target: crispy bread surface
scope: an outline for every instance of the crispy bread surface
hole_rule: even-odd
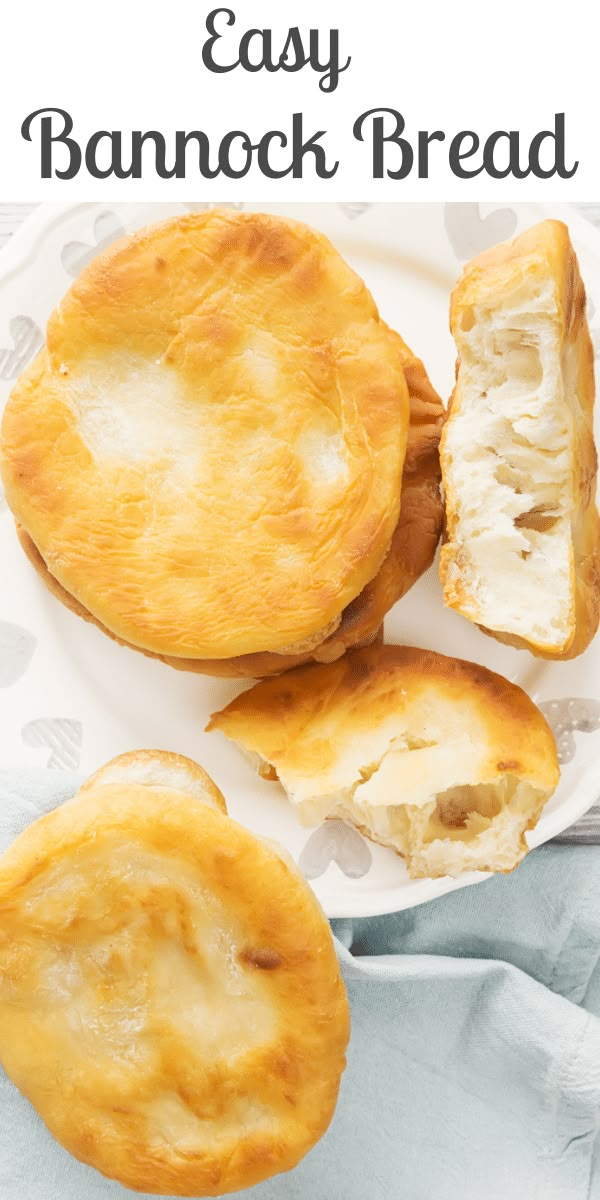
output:
[[[409,393],[410,413],[406,454],[403,471],[401,511],[389,550],[380,569],[355,600],[344,609],[334,631],[305,651],[291,655],[266,652],[216,660],[176,658],[144,652],[153,657],[159,657],[176,668],[221,676],[260,678],[275,674],[310,661],[334,661],[350,647],[370,643],[377,639],[385,614],[410,588],[432,563],[441,532],[443,517],[443,506],[440,490],[440,468],[438,448],[444,413],[442,402],[430,382],[422,363],[399,338],[401,358]],[[52,576],[38,549],[22,526],[18,525],[17,532],[26,554],[53,595],[79,616],[95,624],[106,633],[111,633]]]
[[[75,1156],[132,1189],[168,1195],[210,1196],[243,1189],[295,1165],[327,1128],[335,1106],[349,1030],[348,1007],[328,924],[305,880],[278,853],[210,805],[217,789],[208,789],[209,803],[198,803],[198,772],[177,755],[127,755],[102,769],[74,799],[31,825],[0,859],[0,1059],[9,1076],[32,1103],[56,1138]]]
[[[122,640],[164,656],[219,659],[319,642],[379,570],[397,526],[408,423],[408,397],[402,364],[402,341],[380,318],[370,292],[323,235],[297,222],[270,215],[216,211],[168,220],[117,243],[85,269],[48,322],[46,347],[21,377],[9,398],[2,425],[2,475],[7,501],[58,582],[108,630]]]

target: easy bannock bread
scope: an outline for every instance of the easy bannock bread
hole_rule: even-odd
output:
[[[366,836],[403,854],[411,878],[456,875],[469,870],[510,871],[527,852],[526,832],[533,828],[559,780],[556,746],[549,727],[540,711],[520,688],[479,665],[411,647],[384,645],[351,651],[343,658],[329,665],[314,664],[259,683],[212,716],[208,730],[218,730],[237,743],[263,775],[281,782],[301,821],[311,825],[329,817],[339,817],[356,825]]]
[[[8,1075],[31,1102],[57,1140],[76,1157],[131,1189],[171,1196],[214,1196],[246,1188],[295,1165],[326,1130],[334,1111],[349,1033],[348,1006],[328,923],[307,883],[287,857],[228,818],[220,792],[198,765],[171,753],[142,751],[120,757],[97,772],[74,798],[26,828],[0,860],[0,1060]]]
[[[451,297],[451,327],[458,349],[457,380],[440,446],[446,506],[446,531],[439,561],[445,602],[498,639],[546,658],[571,658],[584,651],[597,629],[600,607],[600,525],[596,503],[597,461],[593,430],[594,386],[593,350],[586,317],[584,287],[566,225],[549,219],[470,262]]]
[[[388,575],[411,581],[420,556],[411,549],[398,572],[392,543],[398,523],[409,420],[409,399],[403,363],[408,357],[420,402],[430,403],[431,389],[401,339],[382,322],[368,290],[324,236],[297,222],[269,215],[218,210],[165,221],[117,243],[85,269],[48,322],[46,347],[19,380],[8,401],[2,424],[2,477],[8,504],[52,577],[73,603],[119,640],[168,660],[231,663],[271,652],[285,660],[309,653],[341,628],[345,614],[390,558]],[[399,583],[387,581],[366,624],[372,636],[381,622],[381,596],[397,598]],[[428,559],[432,528],[428,524],[422,561]],[[331,652],[344,651],[344,631]]]

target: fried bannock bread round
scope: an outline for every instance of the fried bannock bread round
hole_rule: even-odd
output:
[[[271,215],[218,210],[165,221],[118,242],[83,271],[48,322],[46,347],[21,377],[9,398],[2,424],[2,475],[7,501],[57,581],[113,635],[144,650],[169,657],[222,659],[265,651],[301,652],[322,641],[339,623],[341,612],[376,575],[389,549],[398,520],[409,407],[400,339],[381,319],[368,289],[324,236],[298,222]]]
[[[443,505],[440,489],[441,472],[438,449],[444,414],[442,402],[432,386],[422,363],[402,341],[398,338],[401,359],[408,389],[410,406],[407,445],[403,471],[401,510],[389,550],[380,569],[355,600],[346,607],[335,630],[307,650],[293,654],[264,652],[216,660],[177,658],[144,652],[180,669],[221,676],[257,678],[275,674],[310,661],[333,661],[352,646],[370,644],[377,639],[385,615],[431,565],[440,536],[443,518]],[[26,554],[53,595],[79,616],[96,625],[106,633],[111,633],[52,576],[38,549],[22,526],[17,525],[18,535]]]
[[[525,832],[533,827],[559,780],[557,753],[550,727],[529,697],[518,687],[479,665],[408,646],[386,645],[351,651],[342,659],[329,665],[310,665],[253,686],[212,717],[208,729],[221,731],[241,746],[267,778],[279,779],[304,824],[335,816],[352,822],[367,836],[403,854],[410,877],[456,875],[467,870],[511,871],[527,851]]]
[[[499,640],[549,659],[568,659],[583,653],[596,631],[600,613],[600,520],[596,505],[597,461],[593,424],[594,396],[594,355],[586,316],[585,291],[566,225],[548,219],[468,263],[451,300],[451,325],[459,354],[456,384],[442,438],[442,464],[446,501],[446,538],[439,561],[445,602]]]
[[[294,1166],[324,1132],[334,1111],[349,1033],[348,1006],[328,923],[307,883],[286,859],[210,804],[221,794],[195,765],[175,755],[126,755],[99,771],[74,799],[28,827],[0,859],[0,1059],[8,1075],[32,1103],[54,1136],[76,1157],[132,1189],[168,1195],[211,1196],[242,1189]]]

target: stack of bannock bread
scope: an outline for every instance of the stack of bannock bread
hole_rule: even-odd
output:
[[[219,675],[262,677],[311,660],[330,661],[377,636],[385,614],[431,563],[442,530],[438,446],[444,410],[421,363],[380,317],[369,291],[324,236],[296,222],[265,215],[215,211],[164,222],[118,243],[84,270],[48,322],[46,346],[20,379],[9,400],[2,427],[2,478],[24,548],[55,596],[118,640],[184,669]]]

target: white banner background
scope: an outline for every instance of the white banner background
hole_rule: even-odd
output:
[[[320,30],[320,49],[327,59],[330,28],[339,28],[341,59],[353,58],[333,94],[319,90],[319,76],[307,65],[299,73],[235,71],[214,75],[202,63],[202,47],[207,39],[206,17],[219,4],[176,0],[159,4],[134,0],[106,0],[94,6],[75,0],[55,0],[50,4],[13,6],[3,13],[0,85],[0,191],[4,199],[143,199],[386,200],[567,200],[600,198],[600,153],[598,149],[598,8],[591,0],[456,0],[452,3],[398,3],[394,0],[303,0],[294,4],[273,0],[228,0],[237,22],[228,28],[222,15],[216,25],[225,31],[218,55],[224,63],[236,60],[240,37],[251,26],[272,29],[274,47],[280,55],[289,27],[298,25],[307,45],[310,27]],[[21,138],[21,124],[33,110],[52,107],[67,109],[74,121],[73,135],[83,147],[95,130],[123,130],[125,146],[132,129],[161,131],[172,145],[175,130],[205,130],[216,152],[220,139],[230,130],[245,130],[254,142],[272,128],[291,132],[292,113],[302,112],[306,137],[322,129],[329,163],[340,162],[334,178],[318,179],[309,154],[302,178],[267,179],[255,165],[244,179],[200,178],[190,149],[188,178],[160,180],[154,173],[151,146],[145,148],[142,179],[93,179],[83,168],[73,180],[40,179],[39,122],[33,125],[33,143]],[[566,163],[580,162],[572,179],[494,179],[483,173],[469,180],[453,176],[448,163],[449,140],[461,130],[474,129],[483,140],[495,130],[520,130],[523,162],[534,134],[551,128],[556,113],[566,113]],[[416,147],[418,130],[444,130],[447,140],[431,145],[429,178],[419,178],[416,165],[405,180],[373,179],[370,139],[361,144],[353,136],[354,121],[368,109],[390,107],[404,114],[407,139]],[[400,158],[393,147],[388,164],[396,168]],[[480,165],[480,154],[465,164]]]

